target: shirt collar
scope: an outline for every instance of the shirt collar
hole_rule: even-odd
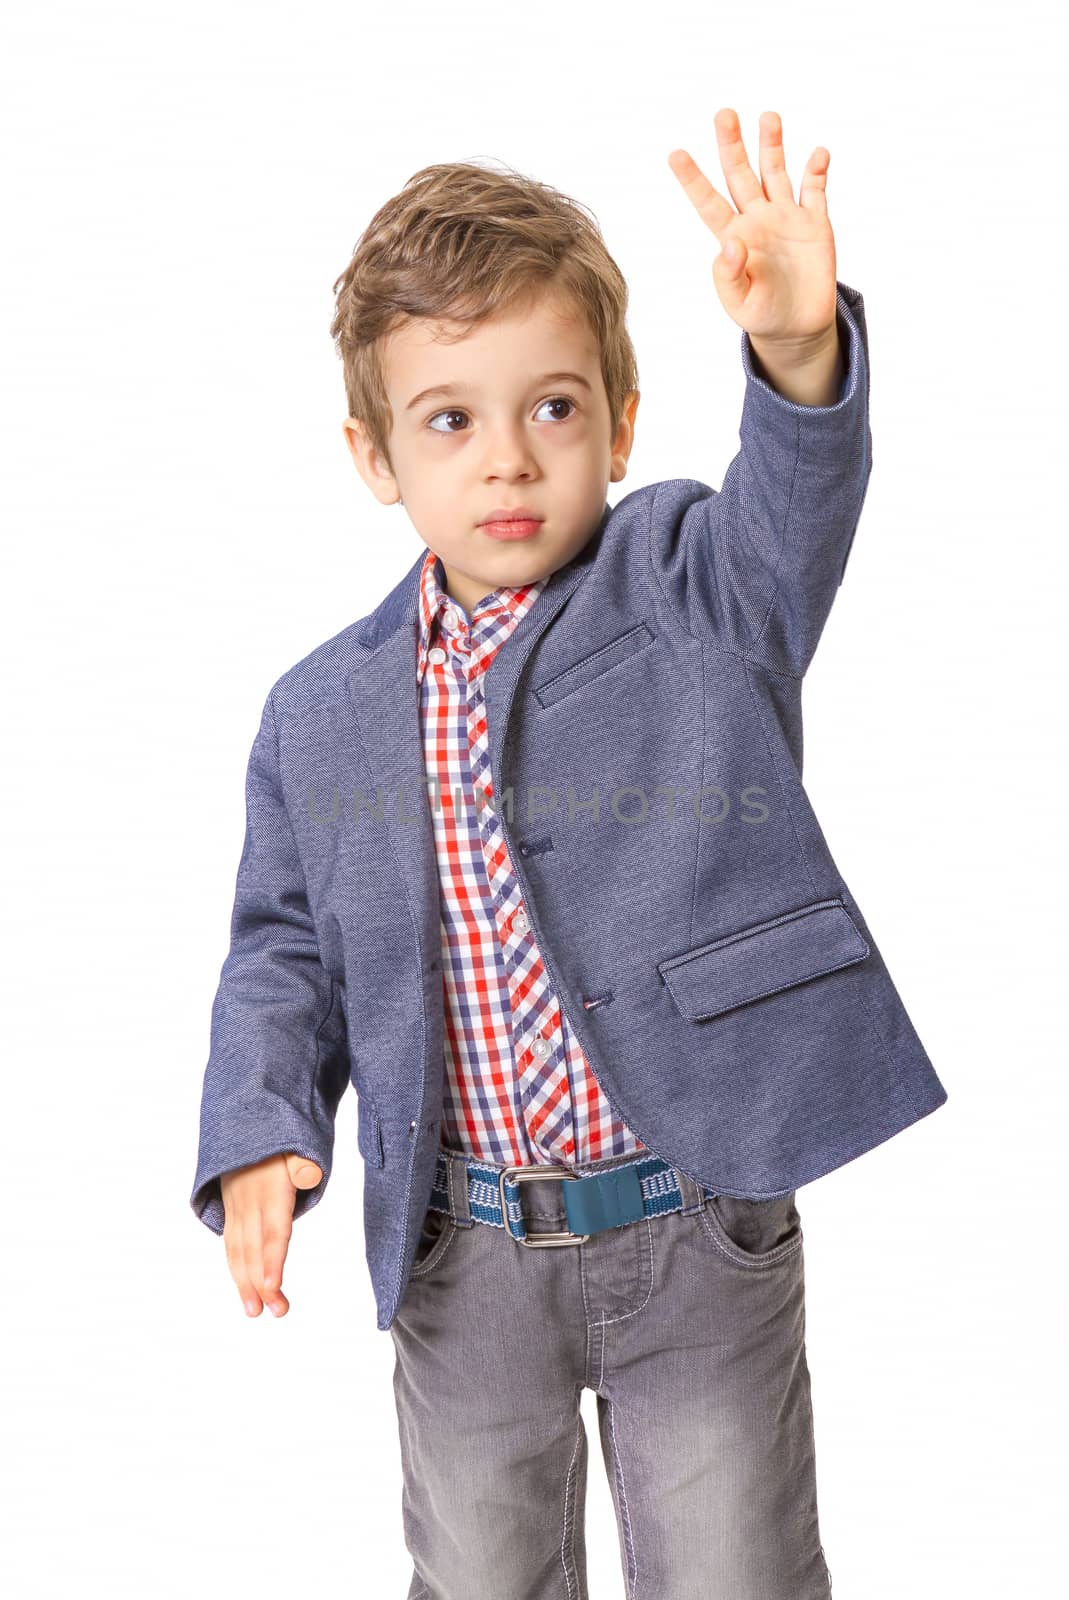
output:
[[[500,587],[482,598],[472,613],[469,626],[463,610],[446,592],[444,568],[440,558],[428,547],[420,573],[419,600],[420,622],[417,653],[417,682],[421,684],[425,675],[428,651],[442,634],[451,636],[459,630],[467,630],[468,644],[475,635],[480,649],[492,644],[492,654],[534,602],[548,580],[544,578],[518,587]],[[442,619],[449,612],[456,613],[456,621],[450,629]],[[487,628],[486,619],[493,617],[494,624]]]

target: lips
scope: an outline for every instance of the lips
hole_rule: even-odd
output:
[[[480,525],[483,532],[496,539],[513,541],[528,538],[535,534],[542,524],[543,520],[539,514],[525,507],[510,508],[497,508]]]
[[[505,522],[510,520],[537,521],[543,520],[540,514],[535,509],[520,505],[509,508],[493,508],[482,521],[482,525],[492,522]]]
[[[488,522],[480,525],[483,532],[493,538],[508,541],[516,541],[529,538],[536,534],[542,525],[540,521],[514,520],[502,522]]]

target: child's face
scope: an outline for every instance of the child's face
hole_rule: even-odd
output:
[[[640,392],[628,394],[624,419],[613,435],[595,339],[583,319],[563,299],[542,294],[528,308],[481,323],[456,343],[436,342],[435,331],[459,332],[457,326],[416,319],[388,337],[385,354],[386,383],[393,419],[389,442],[394,474],[368,445],[360,423],[348,418],[344,428],[359,471],[382,504],[403,502],[415,529],[444,565],[448,595],[470,615],[481,598],[501,586],[515,587],[548,576],[580,551],[602,518],[608,482],[624,478]],[[480,526],[493,511],[527,507],[544,519],[531,537],[507,542],[494,538]],[[418,398],[427,388],[448,385],[451,392]]]

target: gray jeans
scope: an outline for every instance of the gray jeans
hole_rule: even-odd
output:
[[[708,1198],[682,1173],[683,1209],[594,1233],[583,1244],[527,1249],[498,1228],[469,1218],[462,1152],[449,1152],[457,1217],[429,1209],[410,1282],[391,1329],[396,1351],[394,1382],[403,1467],[402,1522],[415,1569],[406,1600],[588,1600],[584,1530],[587,1437],[579,1405],[584,1386],[596,1392],[601,1445],[616,1514],[627,1600],[827,1600],[832,1586],[819,1535],[810,1379],[806,1358],[802,1231],[794,1194],[772,1201]],[[522,1185],[522,1212],[531,1233],[568,1229],[560,1180]],[[586,1174],[636,1160],[633,1154],[575,1167]]]

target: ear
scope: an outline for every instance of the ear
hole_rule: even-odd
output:
[[[618,481],[626,477],[626,469],[634,438],[635,421],[640,400],[640,390],[627,391],[624,402],[623,413],[610,447],[611,462],[610,481]]]
[[[399,503],[401,499],[399,486],[388,461],[383,454],[372,446],[366,427],[361,420],[347,416],[342,425],[347,444],[359,473],[380,503],[387,505]]]

